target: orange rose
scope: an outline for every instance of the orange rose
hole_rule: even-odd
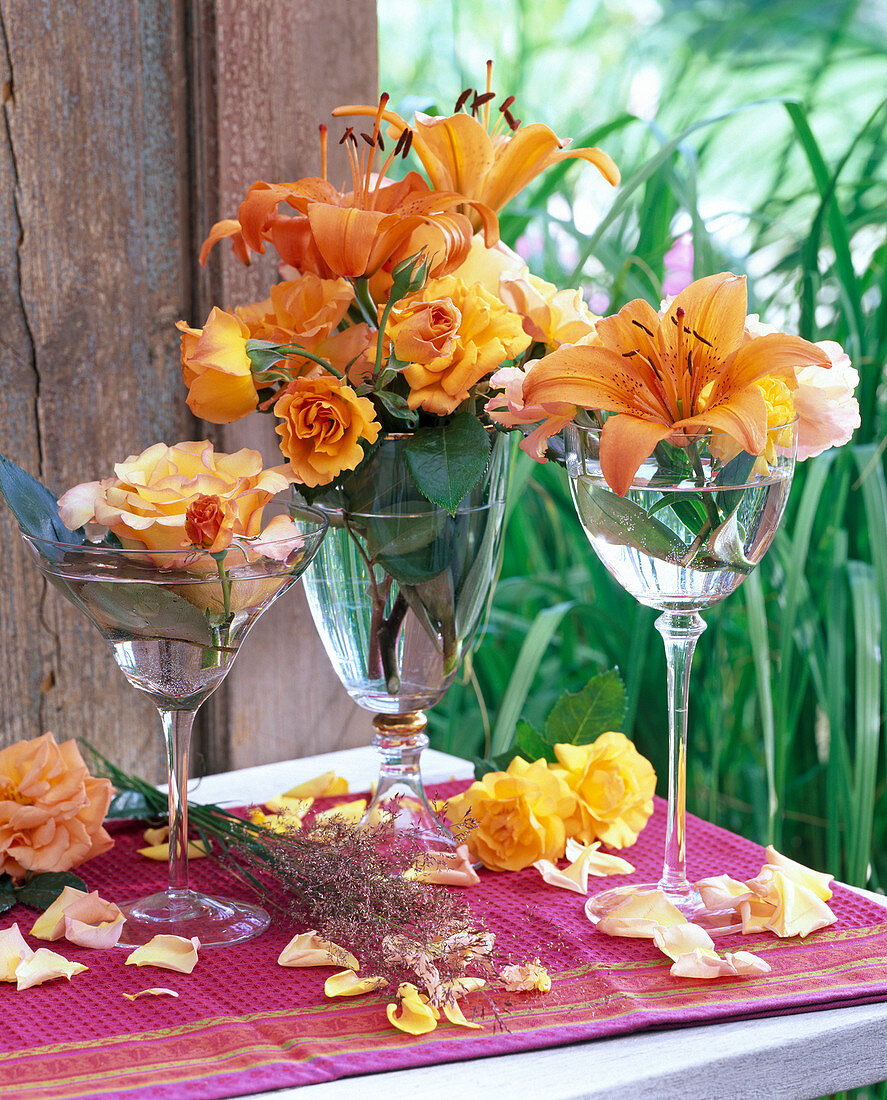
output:
[[[233,454],[216,453],[209,441],[180,443],[170,448],[161,442],[115,466],[115,477],[73,487],[58,501],[61,520],[72,530],[93,521],[113,530],[126,548],[146,548],[153,551],[178,551],[193,544],[185,527],[190,506],[201,497],[216,497],[224,516],[213,538],[219,550],[228,545],[233,535],[255,536],[260,533],[263,508],[272,496],[286,488],[292,480],[281,468],[264,470],[260,453],[246,448]],[[174,564],[172,559],[163,559],[166,565]]]
[[[250,337],[250,331],[239,318],[214,307],[203,329],[192,329],[182,321],[176,322],[181,334],[181,357],[183,378],[189,389],[187,404],[196,417],[218,424],[230,423],[252,412],[259,403],[245,344]]]
[[[488,773],[461,795],[449,802],[449,816],[457,822],[468,816],[475,827],[466,839],[471,855],[492,870],[520,870],[540,859],[555,861],[564,854],[567,834],[564,823],[576,810],[576,798],[561,778],[553,774],[542,760],[531,764],[516,756],[505,772]]]
[[[391,339],[396,357],[402,362],[426,364],[442,356],[449,356],[453,349],[461,321],[461,313],[449,298],[426,301],[410,302],[404,308],[392,310],[386,333]]]
[[[218,497],[213,495],[204,495],[198,497],[188,505],[185,517],[185,534],[191,545],[216,553],[226,548],[229,544],[233,535],[232,524],[226,521],[230,516],[230,511],[226,511]]]
[[[358,440],[375,443],[380,430],[372,403],[366,397],[361,397],[346,383],[329,375],[317,377],[295,379],[274,405],[274,413],[280,420],[275,430],[281,436],[280,449],[290,462],[296,478],[302,483],[311,487],[328,484],[343,471],[355,468],[365,455]]]
[[[491,373],[505,361],[514,358],[529,346],[532,338],[523,331],[521,318],[509,310],[492,294],[479,284],[466,285],[453,275],[430,281],[416,296],[400,306],[402,312],[414,304],[449,301],[453,316],[459,315],[459,325],[449,352],[406,367],[403,374],[410,388],[408,404],[411,409],[421,408],[436,415],[449,415],[468,397],[470,387]]]
[[[111,848],[114,842],[102,826],[112,795],[111,782],[90,776],[75,742],[71,740],[58,745],[50,732],[40,737],[19,742],[0,751],[0,871],[20,880],[29,872],[59,872],[68,870]]]
[[[656,777],[650,762],[638,753],[631,741],[620,732],[606,732],[589,745],[557,744],[554,749],[561,767],[553,766],[552,771],[562,779],[576,796],[576,815],[568,824],[569,833],[588,844],[597,839],[610,846],[619,848],[633,845],[652,812]]]

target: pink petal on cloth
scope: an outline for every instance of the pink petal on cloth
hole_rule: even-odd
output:
[[[473,866],[467,845],[459,845],[455,852],[438,852],[428,853],[423,864],[408,870],[404,873],[404,878],[435,884],[454,886],[471,886],[480,884],[480,879]]]
[[[737,972],[734,966],[725,959],[720,958],[715,951],[697,947],[694,951],[682,955],[675,961],[670,969],[670,974],[675,977],[714,979],[721,977],[737,976]]]
[[[106,901],[99,896],[96,891],[74,899],[63,909],[64,935],[67,940],[82,946],[100,949],[105,949],[115,946],[119,940],[125,919],[119,908],[114,904]]]
[[[21,960],[16,969],[17,990],[21,991],[59,978],[65,978],[70,981],[71,976],[89,969],[85,965],[70,961],[47,948],[39,948],[30,958]]]
[[[65,934],[64,913],[66,908],[77,899],[88,897],[86,892],[66,885],[61,893],[55,900],[37,919],[29,932],[32,937],[49,941],[54,941],[62,938]]]
[[[740,903],[739,909],[743,934],[754,934],[770,930],[770,923],[775,912],[775,905],[758,897],[752,896],[747,900]]]
[[[32,957],[34,952],[29,946],[22,935],[17,922],[0,932],[0,981],[16,982],[16,969],[21,961]]]
[[[725,958],[735,969],[738,976],[753,976],[768,973],[772,970],[769,964],[758,956],[746,951],[725,952]]]
[[[173,935],[156,935],[146,944],[137,948],[128,955],[125,961],[125,965],[154,966],[190,975],[198,961],[199,938],[195,937],[188,939]]]
[[[358,960],[347,950],[332,942],[324,939],[314,930],[293,937],[280,953],[277,961],[279,965],[286,967],[319,967],[332,966],[340,969],[347,968],[353,971],[360,970]]]
[[[748,899],[751,895],[751,891],[746,884],[732,878],[727,874],[700,880],[696,883],[696,887],[706,908],[713,909],[728,909],[733,908],[738,912],[740,902]]]

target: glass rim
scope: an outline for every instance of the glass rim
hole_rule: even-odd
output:
[[[52,547],[72,552],[86,553],[95,555],[124,554],[131,560],[150,559],[155,561],[158,556],[181,557],[184,553],[191,560],[213,555],[218,552],[203,547],[183,546],[177,549],[153,549],[146,547],[107,546],[94,542],[68,542],[30,534],[20,527],[19,531],[23,540],[32,545],[39,551],[40,546]],[[297,502],[269,501],[262,509],[273,506],[287,513],[301,513],[317,523],[317,530],[300,533],[307,539],[324,532],[329,526],[329,517],[317,506]],[[283,536],[265,541],[268,546],[292,542],[292,536]],[[246,539],[245,549],[249,547],[251,541],[257,539],[260,535],[250,536],[238,535],[233,538]]]
[[[698,433],[692,430],[686,431],[677,428],[664,437],[662,442],[667,442],[676,437],[692,441],[703,440],[712,436],[725,436],[733,438],[731,434],[721,429],[706,427],[700,427]],[[604,426],[595,424],[581,424],[573,420],[566,425],[564,430],[575,429],[575,430],[600,437]],[[766,436],[798,425],[800,417],[796,415],[791,419],[763,429]]]

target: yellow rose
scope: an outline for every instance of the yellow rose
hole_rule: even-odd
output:
[[[253,537],[260,533],[263,508],[273,495],[288,487],[292,479],[280,468],[264,470],[260,453],[246,448],[233,454],[216,453],[209,441],[180,443],[170,447],[160,442],[114,466],[115,477],[76,486],[59,499],[59,514],[67,527],[74,529],[93,521],[113,530],[127,549],[147,548],[152,551],[181,551],[193,542],[186,528],[191,507],[200,497],[214,497],[225,532],[215,545],[221,548],[227,534]],[[174,558],[164,559],[163,564],[174,565]]]
[[[360,438],[374,444],[380,430],[373,405],[367,398],[361,397],[345,382],[329,375],[294,380],[274,405],[274,413],[280,419],[275,430],[281,436],[280,449],[289,460],[296,480],[311,487],[328,484],[343,471],[355,468],[363,458]]]
[[[16,743],[0,751],[0,871],[20,880],[29,872],[59,872],[68,870],[111,848],[114,842],[102,826],[113,793],[110,781],[90,776],[74,740],[58,745],[50,732],[40,737]]]
[[[468,286],[453,276],[430,281],[417,295],[409,299],[410,303],[448,300],[459,314],[460,322],[450,351],[424,363],[413,363],[404,370],[403,374],[410,388],[408,404],[411,409],[421,408],[436,415],[448,415],[469,396],[469,388],[497,369],[504,361],[514,358],[529,346],[531,339],[523,330],[521,318],[506,308],[500,300],[478,283]],[[401,311],[409,308],[407,304],[401,304]]]
[[[576,810],[576,798],[562,779],[550,771],[543,760],[530,763],[516,756],[505,772],[488,773],[461,795],[449,802],[450,817],[457,822],[467,817],[474,827],[467,839],[470,854],[492,870],[520,870],[540,859],[555,861],[563,855],[567,836],[565,822]]]
[[[230,423],[252,412],[259,403],[245,344],[250,337],[249,328],[238,318],[214,307],[203,329],[192,329],[182,321],[176,322],[181,334],[181,357],[183,378],[189,389],[187,404],[196,417],[218,424]]]
[[[556,744],[553,748],[561,766],[552,766],[552,771],[564,781],[576,797],[576,813],[568,824],[569,834],[588,844],[597,839],[612,847],[623,847],[632,845],[652,812],[656,777],[650,762],[638,753],[631,741],[620,732],[606,732],[589,745]]]

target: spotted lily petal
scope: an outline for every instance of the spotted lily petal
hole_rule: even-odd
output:
[[[125,961],[126,965],[154,966],[190,975],[198,961],[199,938],[195,937],[188,939],[173,935],[157,935],[144,945],[137,948],[128,955]]]
[[[338,945],[321,937],[317,932],[312,930],[294,936],[279,955],[277,964],[287,967],[303,967],[328,966],[349,968],[353,971],[359,970],[359,964],[354,955]]]

